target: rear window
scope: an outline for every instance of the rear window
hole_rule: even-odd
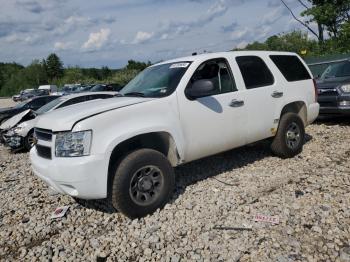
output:
[[[271,55],[270,57],[271,59],[281,72],[283,74],[287,81],[291,82],[305,80],[311,79],[311,77],[309,73],[305,67],[297,56],[289,55]]]
[[[239,67],[245,83],[247,89],[251,89],[256,88],[272,85],[274,82],[274,77],[265,63],[260,57],[254,56],[240,56],[235,58]]]

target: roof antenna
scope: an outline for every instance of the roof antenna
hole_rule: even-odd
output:
[[[193,55],[191,56],[196,56],[197,54],[197,52],[195,52],[191,54]]]

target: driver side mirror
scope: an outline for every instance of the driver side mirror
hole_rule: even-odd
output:
[[[202,97],[214,95],[215,93],[215,88],[214,83],[210,80],[206,79],[202,79],[194,82],[191,87],[186,89],[185,93],[190,99],[194,99]]]

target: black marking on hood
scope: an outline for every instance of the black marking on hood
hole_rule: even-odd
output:
[[[80,119],[75,122],[72,127],[71,130],[75,127],[76,124],[82,121],[95,116],[101,114],[111,111],[126,107],[142,103],[149,101],[152,101],[150,100],[146,100],[148,101],[143,101],[131,104],[129,104],[127,105],[114,108],[102,111],[88,116]]]

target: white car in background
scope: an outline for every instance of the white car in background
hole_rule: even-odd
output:
[[[14,116],[2,124],[0,128],[4,130],[10,130],[3,134],[3,140],[6,145],[13,149],[24,149],[29,151],[35,144],[34,132],[34,128],[38,120],[40,115],[51,111],[69,106],[75,104],[89,101],[98,99],[102,99],[111,98],[117,95],[117,92],[90,92],[86,93],[75,94],[66,96],[59,97],[35,111],[31,110],[27,110],[19,114]]]

